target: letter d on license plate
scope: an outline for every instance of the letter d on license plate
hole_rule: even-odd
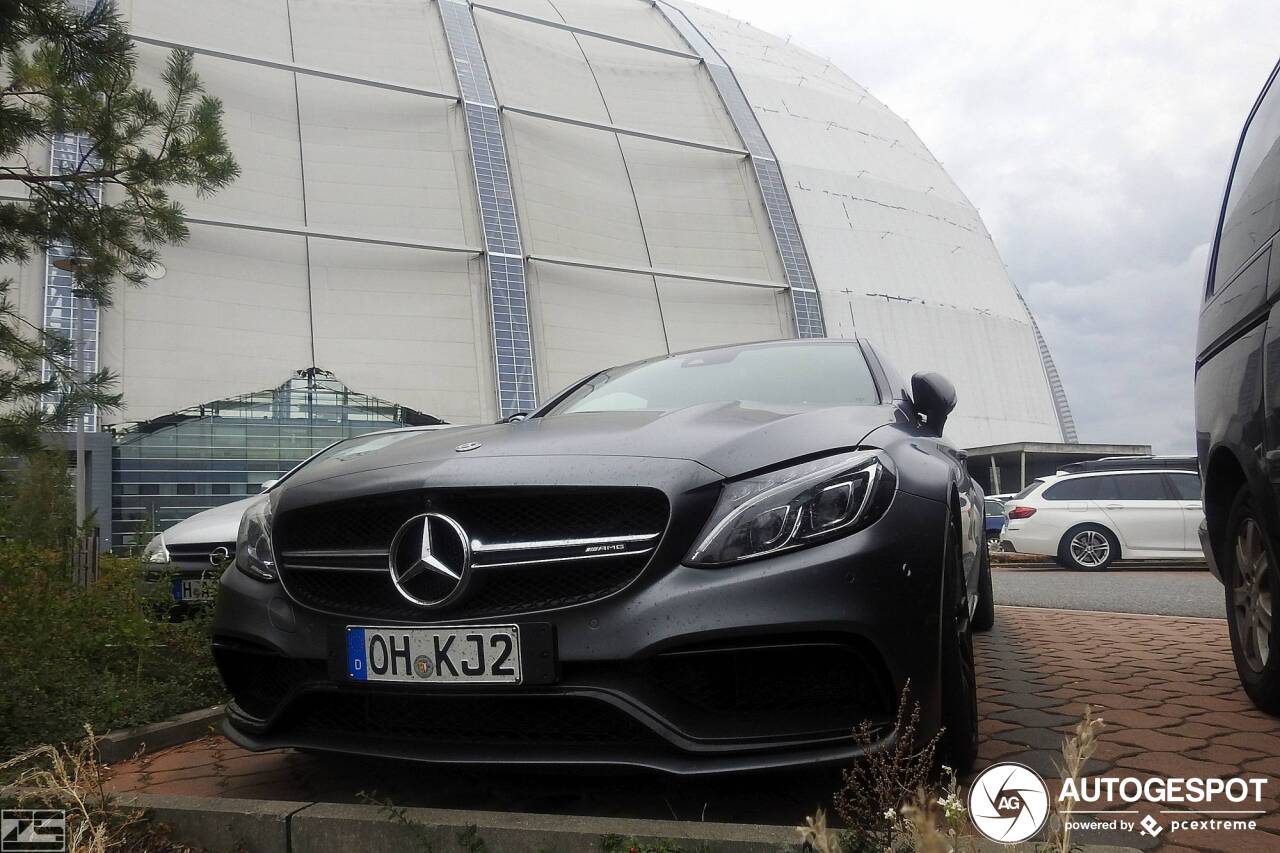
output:
[[[346,627],[348,675],[355,680],[433,683],[520,683],[522,679],[519,626],[473,626],[414,628],[374,626]]]

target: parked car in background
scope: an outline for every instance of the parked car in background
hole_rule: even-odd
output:
[[[1103,570],[1122,557],[1129,559],[1199,559],[1198,531],[1202,516],[1199,474],[1193,471],[1139,469],[1058,475],[1037,479],[1006,504],[1007,524],[1001,538],[1006,551],[1054,556],[1062,566],[1082,570]]]
[[[199,512],[154,535],[141,554],[142,581],[145,589],[149,590],[162,580],[170,586],[175,603],[184,606],[213,600],[221,571],[234,560],[237,534],[245,509],[260,497],[256,495]],[[338,441],[293,468],[281,478],[263,483],[261,492],[267,492],[309,463],[318,459],[341,455],[351,458],[356,448],[372,449],[381,444],[376,437],[407,432],[446,429],[449,425],[431,425],[378,431]]]
[[[1209,261],[1198,332],[1195,390],[1197,452],[1204,479],[1204,554],[1224,585],[1224,598],[1236,667],[1246,692],[1260,708],[1280,714],[1280,638],[1274,599],[1280,590],[1280,362],[1280,259],[1275,242],[1280,222],[1280,65],[1276,66],[1255,103],[1238,142]]]
[[[1004,502],[993,498],[989,497],[984,499],[985,523],[985,530],[987,541],[998,540],[1006,523]]]
[[[667,355],[593,373],[524,419],[436,434],[406,435],[357,459],[319,458],[250,505],[242,521],[234,570],[223,573],[213,628],[214,656],[230,694],[224,731],[239,745],[256,750],[292,747],[443,763],[571,766],[623,765],[687,774],[838,764],[893,743],[897,700],[909,681],[924,741],[941,731],[940,757],[962,774],[973,765],[977,744],[976,674],[971,631],[990,628],[994,615],[982,528],[982,491],[968,474],[964,455],[941,436],[956,393],[940,375],[916,373],[908,388],[870,346],[858,341],[787,340]],[[868,721],[875,741],[859,743],[852,731]]]

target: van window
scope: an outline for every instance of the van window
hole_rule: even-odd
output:
[[[1245,261],[1271,238],[1280,226],[1280,84],[1273,81],[1246,128],[1230,183],[1220,234],[1211,295],[1229,282]]]
[[[1118,492],[1118,500],[1172,500],[1171,496],[1166,490],[1161,476],[1158,472],[1148,474],[1134,474],[1116,475],[1114,478]]]
[[[1198,475],[1189,473],[1177,473],[1168,475],[1178,499],[1188,501],[1201,501],[1201,482]]]

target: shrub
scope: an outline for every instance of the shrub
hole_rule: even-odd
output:
[[[62,554],[12,542],[0,542],[0,701],[0,758],[40,743],[59,743],[78,739],[85,723],[100,731],[152,722],[223,700],[222,688],[212,660],[208,633],[209,611],[195,611],[189,620],[174,624],[147,616],[163,610],[168,587],[161,585],[150,600],[141,592],[137,560],[102,556],[99,580],[85,588],[74,583]]]

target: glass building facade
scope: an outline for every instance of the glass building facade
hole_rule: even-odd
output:
[[[264,481],[278,478],[317,451],[344,437],[401,426],[440,424],[437,418],[350,389],[326,372],[308,368],[276,388],[204,404],[118,431],[113,455],[112,548],[123,549],[142,545],[156,532],[201,511],[258,493]]]

